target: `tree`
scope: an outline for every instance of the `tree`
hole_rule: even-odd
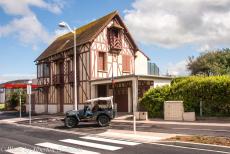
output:
[[[200,74],[209,76],[214,75],[230,75],[230,49],[228,48],[224,49],[215,51],[211,51],[200,54],[200,56],[196,58],[192,57],[189,57],[189,61],[187,65],[187,69],[190,71],[192,75],[196,75]]]
[[[10,97],[8,101],[7,107],[10,109],[13,109],[17,106],[19,106],[20,90],[14,90],[16,91],[12,91],[10,95]],[[22,91],[21,95],[21,99],[22,105],[26,102],[26,95],[25,91]]]

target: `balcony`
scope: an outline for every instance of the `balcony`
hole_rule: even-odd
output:
[[[111,38],[110,39],[110,45],[111,49],[116,50],[121,50],[122,48],[122,42],[120,38],[113,37]]]
[[[64,84],[64,74],[57,74],[53,75],[53,76],[52,80],[54,85],[59,85]]]

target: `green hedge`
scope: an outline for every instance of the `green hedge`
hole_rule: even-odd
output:
[[[196,76],[190,76],[192,77],[187,77],[175,78],[172,82],[171,86],[167,86],[154,88],[146,92],[141,100],[141,106],[145,108],[149,113],[149,117],[163,117],[163,105],[164,101],[169,100],[184,100],[184,107],[186,112],[191,111],[195,111],[197,116],[199,113],[199,104],[201,99],[203,103],[203,116],[230,116],[230,76],[214,76],[210,77]]]

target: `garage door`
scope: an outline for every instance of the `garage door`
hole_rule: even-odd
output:
[[[116,88],[114,92],[114,96],[115,102],[117,105],[117,111],[120,112],[128,112],[128,88],[126,87],[122,88]]]
[[[114,101],[117,105],[117,111],[120,112],[128,112],[128,88],[131,88],[132,86],[132,82],[130,81],[126,81],[128,82],[119,82],[115,83],[112,87],[112,84],[109,85],[109,88],[112,89],[114,88],[114,92],[113,93],[114,97]]]

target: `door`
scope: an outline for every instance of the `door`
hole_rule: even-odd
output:
[[[59,110],[61,113],[64,112],[64,62],[62,61],[60,62],[59,63],[59,69],[58,76],[59,80],[58,78],[60,84],[59,89]]]
[[[64,86],[60,86],[60,90],[59,88],[60,92],[60,112],[63,113],[64,111]]]
[[[128,112],[128,87],[118,87],[120,88],[115,88],[114,92],[114,96],[115,102],[117,105],[117,111],[120,112]]]
[[[98,85],[98,97],[106,97],[107,95],[107,86],[105,85]]]

